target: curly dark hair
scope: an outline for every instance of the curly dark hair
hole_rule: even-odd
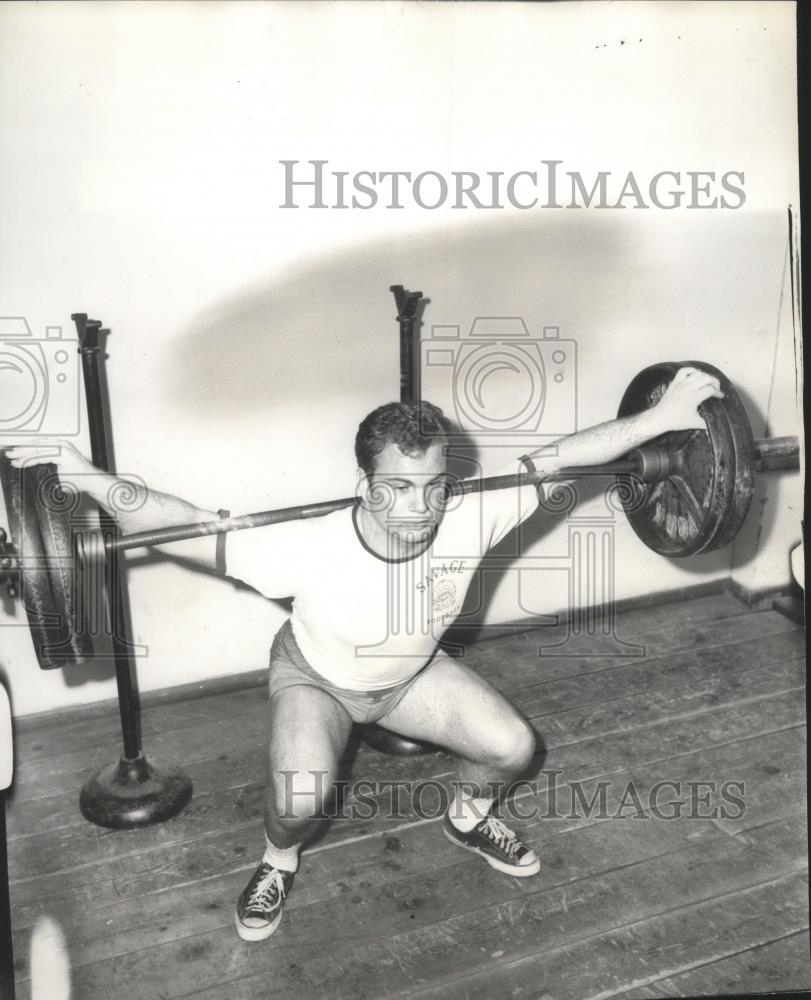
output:
[[[454,426],[439,407],[428,402],[413,403],[391,402],[377,408],[367,415],[359,426],[355,441],[355,453],[358,465],[368,477],[375,471],[375,458],[390,443],[396,444],[403,453],[411,457],[424,454],[433,443],[442,443],[452,433]]]

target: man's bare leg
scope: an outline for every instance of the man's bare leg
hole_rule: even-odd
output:
[[[288,849],[301,845],[314,831],[329,802],[341,757],[348,742],[352,721],[344,706],[324,691],[315,687],[301,685],[283,689],[274,695],[270,703],[268,774],[264,808],[265,830],[268,839],[279,848]]]
[[[497,793],[526,771],[535,753],[535,735],[529,724],[501,694],[469,668],[440,651],[391,712],[378,720],[379,724],[410,738],[422,740],[444,747],[459,756],[456,779],[457,793],[444,822],[444,833],[456,843],[480,854],[495,868],[519,876],[534,875],[539,869],[538,860],[510,829],[488,814]]]
[[[340,760],[348,741],[352,720],[344,707],[327,693],[315,687],[299,685],[276,692],[270,702],[269,772],[265,800],[265,823],[266,845],[264,858],[237,902],[236,923],[238,932],[244,940],[262,940],[274,932],[281,918],[283,904],[298,866],[299,849],[321,822],[330,803]]]

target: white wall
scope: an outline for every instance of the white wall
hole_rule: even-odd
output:
[[[372,406],[398,395],[397,330],[389,285],[399,281],[430,296],[424,322],[468,325],[476,315],[521,315],[535,332],[551,323],[579,344],[579,426],[610,418],[631,375],[651,361],[700,357],[724,368],[743,392],[757,434],[797,434],[791,315],[785,289],[786,205],[797,200],[793,6],[786,4],[550,5],[426,4],[11,4],[0,9],[0,112],[5,140],[0,149],[0,314],[26,316],[36,333],[82,309],[111,326],[109,368],[118,469],[207,506],[248,510],[344,495],[355,487],[351,444],[357,422]],[[659,170],[744,170],[748,201],[738,211],[537,210],[533,211],[283,210],[280,159],[327,159],[334,170],[520,170],[554,157],[588,177],[600,169],[649,177]],[[250,593],[160,559],[135,562],[129,575],[136,640],[149,648],[137,671],[142,691],[264,666],[269,638],[285,612]],[[617,597],[632,596],[732,574],[748,587],[774,586],[788,580],[787,549],[799,535],[802,500],[798,476],[773,477],[734,549],[686,563],[653,557],[624,523],[616,526]],[[1,661],[18,714],[113,696],[109,669],[39,673],[19,610],[0,619]],[[564,607],[567,599],[562,574],[512,572],[488,588],[488,622]],[[536,525],[528,555],[565,553],[566,526]]]

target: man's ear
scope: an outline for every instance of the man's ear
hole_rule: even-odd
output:
[[[356,470],[356,484],[355,495],[359,497],[363,500],[367,499],[370,486],[367,474],[359,466]]]

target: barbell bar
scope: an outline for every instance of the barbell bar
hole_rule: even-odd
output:
[[[539,484],[543,482],[579,479],[601,476],[630,476],[647,483],[665,481],[678,464],[678,460],[666,446],[653,444],[639,447],[616,461],[600,465],[568,467],[551,474],[519,473],[484,478],[451,480],[442,490],[444,496],[450,497]],[[105,542],[107,552],[155,546],[206,536],[239,531],[292,521],[320,517],[360,503],[360,497],[355,496],[258,512],[239,516],[175,526],[109,537]],[[779,437],[755,441],[756,465],[761,470],[795,469],[799,467],[799,437]]]

